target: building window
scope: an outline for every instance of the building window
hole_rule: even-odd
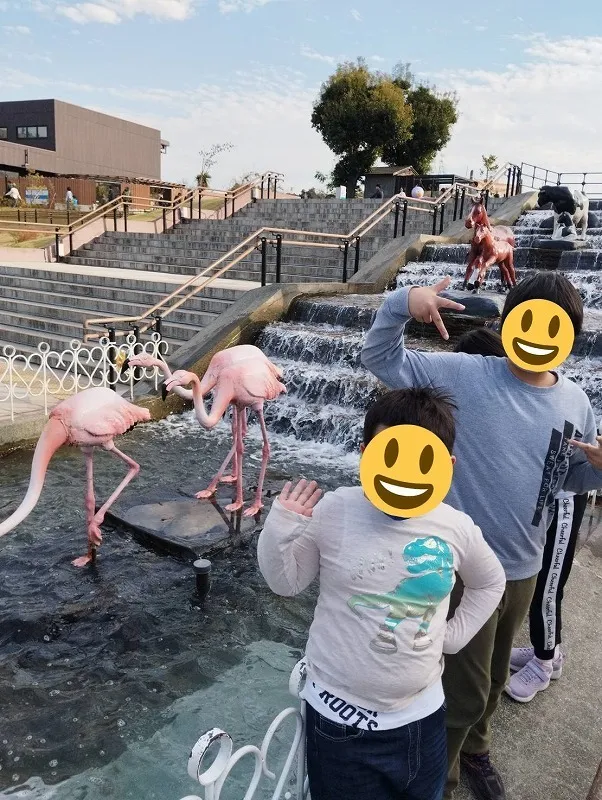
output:
[[[5,127],[0,127],[0,140],[6,140],[8,137],[8,129]]]
[[[47,126],[29,126],[25,127],[17,127],[17,139],[29,139],[48,138],[48,130]]]

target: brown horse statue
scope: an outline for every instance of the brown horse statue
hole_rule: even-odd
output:
[[[476,229],[478,225],[483,225],[491,230],[495,239],[509,243],[513,248],[515,245],[515,239],[513,229],[507,226],[491,226],[482,196],[478,196],[473,201],[472,209],[465,221],[465,227],[469,229]],[[469,263],[475,259],[476,253],[473,239],[470,252],[468,258]]]
[[[509,289],[516,285],[516,277],[514,267],[514,254],[513,245],[508,242],[495,238],[491,228],[484,225],[477,225],[471,247],[470,258],[464,279],[463,288],[466,289],[470,278],[475,269],[479,272],[474,284],[474,290],[476,294],[485,282],[488,269],[498,263],[501,275],[502,286]]]

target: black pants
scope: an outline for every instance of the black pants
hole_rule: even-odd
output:
[[[564,589],[572,568],[578,533],[587,506],[588,494],[556,500],[553,519],[548,529],[542,567],[538,577],[535,591],[530,608],[530,637],[536,656],[541,659],[549,660],[554,657],[555,648],[561,641],[561,607]]]

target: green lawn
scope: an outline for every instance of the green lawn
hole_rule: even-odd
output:
[[[34,233],[26,232],[20,233],[4,232],[0,232],[0,247],[21,248],[44,248],[55,242],[55,236],[46,234],[42,235],[38,235]]]

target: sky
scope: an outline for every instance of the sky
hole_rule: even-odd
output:
[[[0,0],[0,100],[15,100],[53,97],[159,128],[171,146],[163,161],[163,178],[190,183],[201,168],[199,152],[219,142],[234,145],[213,167],[211,185],[222,189],[247,172],[273,170],[284,173],[284,189],[315,187],[315,171],[330,172],[335,159],[311,125],[311,111],[321,85],[341,62],[363,56],[374,69],[389,71],[398,63],[409,63],[418,79],[458,93],[460,117],[448,146],[434,164],[436,170],[466,175],[471,168],[479,172],[482,154],[496,154],[499,163],[524,161],[556,171],[602,171],[602,3],[598,0],[581,0],[578,6],[540,0],[473,3],[434,0],[419,3],[403,0],[117,0]]]

